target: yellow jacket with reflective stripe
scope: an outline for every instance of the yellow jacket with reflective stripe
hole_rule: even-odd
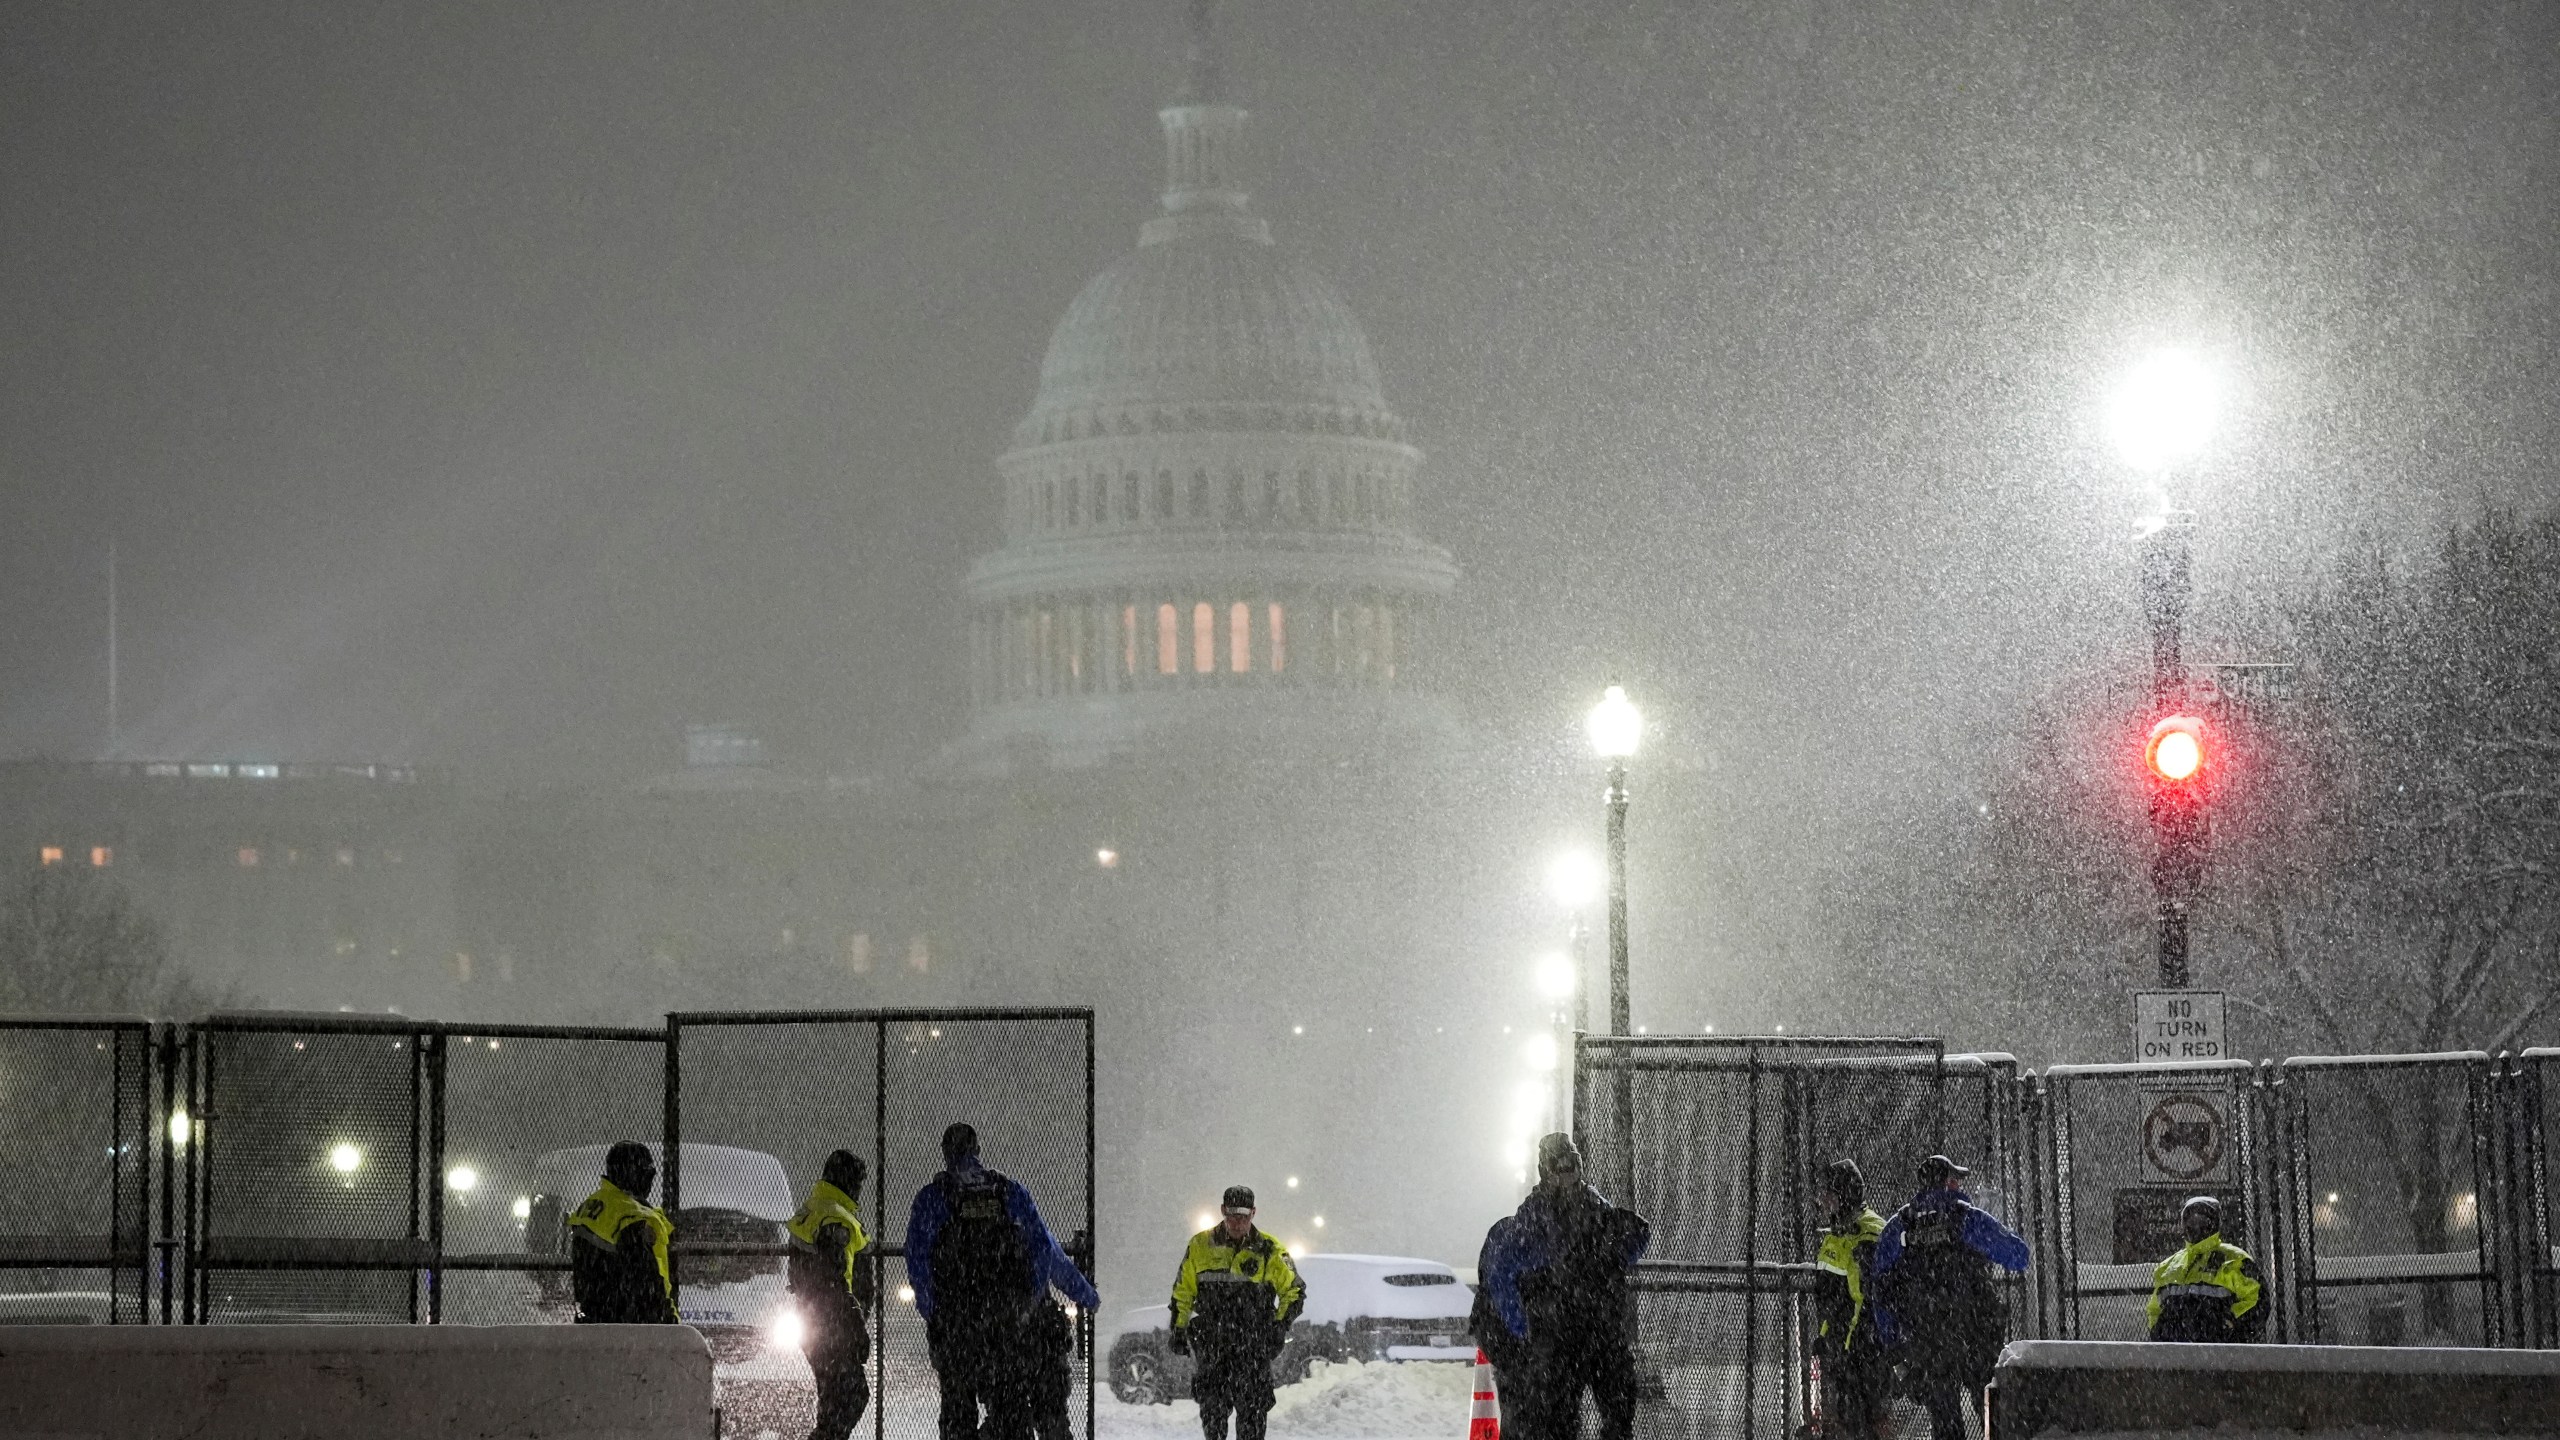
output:
[[[1861,1247],[1872,1247],[1880,1240],[1885,1221],[1873,1209],[1862,1209],[1846,1234],[1826,1227],[1817,1255],[1819,1270],[1844,1282],[1850,1310],[1838,1340],[1844,1350],[1854,1344],[1867,1310],[1864,1288],[1864,1269],[1858,1253]],[[1830,1334],[1831,1318],[1825,1315],[1819,1333]],[[1870,1340],[1874,1327],[1868,1327]]]
[[[604,1182],[573,1214],[568,1222],[574,1237],[609,1252],[617,1250],[621,1235],[632,1223],[644,1224],[651,1238],[651,1250],[664,1294],[670,1297],[670,1314],[673,1310],[669,1247],[673,1225],[663,1212],[636,1199],[609,1180]]]
[[[2247,1338],[2254,1326],[2250,1319],[2261,1303],[2262,1289],[2253,1258],[2215,1233],[2178,1251],[2155,1268],[2154,1286],[2146,1310],[2150,1330],[2158,1339],[2164,1311],[2184,1313],[2172,1314],[2173,1330],[2200,1323],[2214,1329],[2227,1329],[2235,1333],[2215,1335],[2174,1334],[2164,1338],[2183,1339]]]
[[[1229,1241],[1219,1226],[1192,1237],[1174,1283],[1171,1304],[1171,1324],[1177,1329],[1201,1319],[1203,1330],[1215,1334],[1251,1334],[1258,1339],[1294,1319],[1303,1307],[1304,1290],[1287,1250],[1258,1229],[1250,1229],[1243,1240]]]
[[[869,1245],[866,1233],[859,1219],[856,1202],[835,1186],[823,1180],[815,1182],[809,1197],[786,1224],[794,1249],[821,1260],[820,1232],[829,1225],[842,1226],[849,1237],[842,1256],[842,1280],[849,1292],[853,1288],[856,1269],[855,1256]]]

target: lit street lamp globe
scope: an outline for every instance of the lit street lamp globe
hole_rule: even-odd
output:
[[[1576,966],[1570,956],[1560,952],[1545,954],[1537,961],[1537,982],[1540,992],[1548,998],[1561,1000],[1570,997],[1577,987]]]
[[[1585,851],[1576,850],[1560,855],[1550,864],[1546,873],[1546,886],[1550,897],[1567,910],[1579,911],[1593,903],[1599,898],[1605,883],[1605,870],[1598,858]]]
[[[2219,410],[2219,385],[2214,374],[2193,352],[2172,348],[2152,352],[2121,379],[2107,403],[2104,422],[2109,444],[2124,465],[2148,475],[2159,475],[2201,454]]]
[[[1636,752],[1641,731],[1641,715],[1637,706],[1629,699],[1623,686],[1613,684],[1607,687],[1601,700],[1587,715],[1587,728],[1596,753],[1606,759],[1618,760],[1630,757]]]

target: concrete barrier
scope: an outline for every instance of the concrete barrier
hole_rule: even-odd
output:
[[[2560,1436],[2560,1352],[2451,1348],[2180,1344],[2096,1341],[2028,1341],[2009,1344],[1998,1362],[1990,1403],[1990,1440],[2025,1440],[2029,1436],[2161,1434],[2214,1429],[2223,1440],[2249,1435],[2388,1434]]]
[[[33,1325],[0,1327],[0,1440],[345,1440],[466,1440],[709,1440],[715,1433],[712,1357],[700,1333],[682,1326],[464,1326],[336,1325],[199,1327]]]

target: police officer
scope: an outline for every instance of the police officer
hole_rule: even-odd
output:
[[[1814,1352],[1819,1368],[1822,1434],[1835,1440],[1873,1440],[1892,1436],[1890,1332],[1873,1277],[1874,1258],[1885,1220],[1866,1204],[1863,1176],[1854,1160],[1843,1157],[1828,1164],[1815,1181],[1815,1196],[1822,1226],[1813,1295],[1817,1324]]]
[[[2189,1244],[2156,1266],[2153,1289],[2147,1307],[2150,1339],[2164,1341],[2210,1343],[2252,1343],[2262,1339],[2266,1317],[2258,1265],[2246,1252],[2221,1238],[2222,1208],[2219,1198],[2202,1194],[2186,1201],[2182,1211],[2182,1231]]]
[[[1582,1178],[1581,1155],[1568,1134],[1545,1136],[1538,1145],[1539,1182],[1514,1213],[1512,1226],[1493,1247],[1483,1280],[1502,1323],[1522,1344],[1529,1389],[1530,1440],[1567,1440],[1579,1432],[1582,1394],[1588,1390],[1601,1417],[1603,1440],[1630,1440],[1637,1399],[1636,1365],[1629,1341],[1627,1272],[1649,1245],[1649,1221],[1612,1204]]]
[[[1173,1284],[1170,1348],[1196,1362],[1192,1388],[1206,1440],[1226,1440],[1229,1414],[1234,1415],[1234,1440],[1263,1440],[1267,1418],[1276,1398],[1269,1368],[1285,1344],[1289,1327],[1304,1307],[1304,1290],[1287,1250],[1252,1224],[1257,1207],[1252,1189],[1238,1184],[1223,1192],[1221,1222],[1191,1238]]]
[[[676,1323],[669,1258],[672,1224],[661,1211],[645,1202],[655,1186],[656,1168],[647,1145],[625,1140],[609,1147],[602,1183],[568,1220],[572,1240],[572,1281],[579,1323]]]
[[[1488,1285],[1477,1284],[1468,1322],[1469,1333],[1494,1370],[1496,1402],[1504,1431],[1521,1437],[1536,1436],[1540,1422],[1534,1415],[1527,1372],[1525,1340],[1511,1332],[1494,1305]],[[1498,1257],[1506,1253],[1517,1221],[1509,1215],[1498,1218],[1489,1229],[1479,1251],[1477,1272],[1480,1277],[1491,1274]]]
[[[865,1317],[874,1299],[873,1268],[857,1259],[870,1243],[858,1215],[857,1199],[868,1170],[864,1162],[849,1150],[832,1151],[803,1204],[785,1225],[790,1238],[787,1279],[803,1320],[802,1344],[816,1384],[818,1404],[811,1440],[847,1440],[866,1409],[869,1397],[864,1361],[870,1346]]]
[[[1063,1252],[1024,1186],[982,1165],[975,1128],[954,1122],[941,1137],[946,1168],[918,1192],[910,1206],[905,1265],[917,1309],[926,1321],[928,1349],[941,1388],[940,1440],[1028,1440],[1040,1342],[1033,1323],[1052,1286],[1089,1309],[1100,1301],[1090,1282]]]
[[[1902,1338],[1905,1387],[1931,1414],[1933,1440],[1964,1440],[1963,1395],[1969,1395],[1978,1414],[2006,1333],[2006,1304],[1989,1276],[1992,1265],[2014,1273],[2028,1268],[2027,1242],[1965,1196],[1960,1183],[1970,1170],[1935,1154],[1919,1166],[1920,1192],[1886,1223],[1878,1239],[1872,1272],[1884,1294],[1885,1307]]]

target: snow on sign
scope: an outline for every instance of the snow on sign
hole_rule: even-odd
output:
[[[2175,990],[2137,992],[2136,1061],[2143,1063],[2222,1060],[2229,1057],[2223,992]]]
[[[2146,1184],[2190,1186],[2228,1181],[2233,1143],[2230,1088],[2216,1081],[2197,1084],[2150,1079],[2139,1090],[2142,1181]]]

